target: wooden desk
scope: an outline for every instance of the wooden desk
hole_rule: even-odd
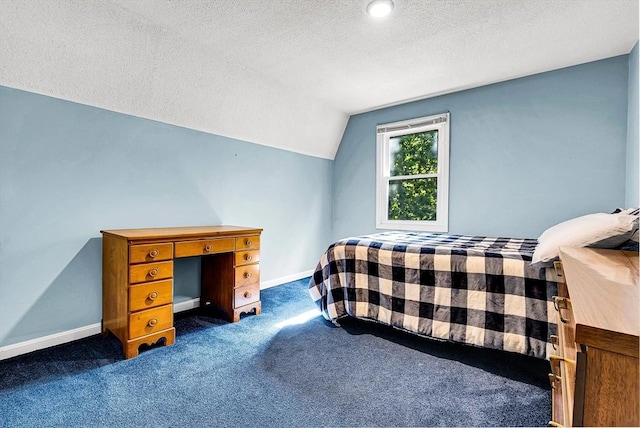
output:
[[[558,282],[559,295],[553,299],[557,309],[558,339],[557,354],[550,357],[553,404],[553,425],[574,426],[639,426],[639,343],[640,329],[638,253],[602,249],[561,247],[560,252],[561,265],[566,282]]]
[[[165,346],[175,343],[175,329],[173,325],[173,258],[202,256],[201,285],[201,306],[212,304],[226,311],[230,322],[238,322],[241,314],[255,311],[256,315],[261,313],[259,270],[261,229],[232,226],[205,226],[195,227],[103,230],[103,309],[102,330],[104,335],[110,331],[122,342],[124,354],[127,359],[137,356],[140,344],[152,345],[163,338]]]

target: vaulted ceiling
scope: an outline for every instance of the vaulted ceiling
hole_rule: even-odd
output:
[[[325,158],[333,159],[349,116],[381,107],[629,53],[638,39],[638,0],[396,0],[391,16],[376,20],[365,13],[368,0],[1,0],[0,5],[0,84],[212,133]]]

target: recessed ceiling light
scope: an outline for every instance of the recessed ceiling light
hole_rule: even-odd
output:
[[[389,15],[394,7],[394,4],[392,0],[374,0],[369,3],[366,9],[369,14],[374,17],[379,18]]]

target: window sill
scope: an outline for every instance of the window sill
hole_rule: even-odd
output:
[[[448,225],[445,223],[430,222],[410,221],[384,221],[376,223],[376,229],[399,230],[440,233],[448,232]]]

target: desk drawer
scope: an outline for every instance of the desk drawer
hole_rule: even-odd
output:
[[[260,250],[249,250],[247,251],[237,251],[235,254],[235,266],[239,266],[252,263],[258,263],[260,259]]]
[[[225,239],[215,239],[191,241],[175,242],[175,258],[181,257],[198,256],[204,255],[228,252],[232,252],[236,246],[233,238],[227,238]]]
[[[129,266],[129,283],[131,284],[170,278],[173,276],[173,261],[143,264]]]
[[[137,312],[129,315],[129,338],[131,339],[161,331],[173,327],[173,314],[172,305],[169,304],[156,308]]]
[[[131,245],[129,248],[129,264],[144,263],[167,260],[171,260],[173,257],[173,243],[161,243],[157,244],[137,245]]]
[[[245,250],[256,249],[260,248],[260,235],[253,236],[249,236],[240,238],[236,238],[236,250],[238,251]]]
[[[239,287],[256,284],[259,286],[260,281],[259,274],[260,273],[258,264],[252,264],[250,265],[240,266],[235,268],[235,279],[234,283],[236,288]]]
[[[259,284],[255,284],[247,286],[234,289],[234,307],[237,308],[258,301],[260,297],[260,291]]]
[[[167,279],[169,280],[156,281],[129,286],[129,311],[132,312],[172,303],[173,297],[173,279]]]

